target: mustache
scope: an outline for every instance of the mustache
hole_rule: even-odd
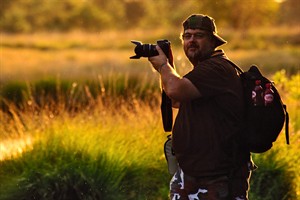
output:
[[[187,46],[189,48],[198,48],[199,46],[199,45],[195,43],[192,43]]]

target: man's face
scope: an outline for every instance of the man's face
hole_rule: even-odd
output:
[[[183,41],[183,45],[184,51],[189,60],[195,65],[196,63],[197,65],[198,60],[207,56],[210,55],[215,48],[215,44],[213,39],[211,35],[206,31],[198,29],[188,29],[186,30],[185,30],[182,37]]]

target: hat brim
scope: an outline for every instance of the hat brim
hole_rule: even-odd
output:
[[[228,42],[221,37],[215,33],[213,33],[213,35],[216,41],[216,46],[220,46],[227,43]]]

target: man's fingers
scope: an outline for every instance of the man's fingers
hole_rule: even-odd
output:
[[[160,55],[165,55],[162,49],[157,45],[156,44],[156,49]]]

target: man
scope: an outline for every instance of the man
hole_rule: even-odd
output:
[[[199,14],[189,16],[184,22],[183,27],[182,41],[184,51],[188,59],[193,65],[193,69],[182,78],[168,63],[167,58],[161,49],[157,46],[158,56],[150,57],[149,60],[153,66],[161,75],[163,88],[167,95],[172,99],[174,107],[179,107],[179,111],[174,124],[172,136],[172,144],[179,166],[170,183],[170,198],[176,200],[190,199],[211,200],[231,199],[242,200],[247,199],[247,193],[249,186],[250,173],[253,166],[251,161],[249,152],[243,152],[238,146],[235,139],[240,129],[243,117],[243,98],[241,82],[234,68],[228,61],[223,51],[215,49],[227,42],[217,34],[214,21],[211,17]]]

